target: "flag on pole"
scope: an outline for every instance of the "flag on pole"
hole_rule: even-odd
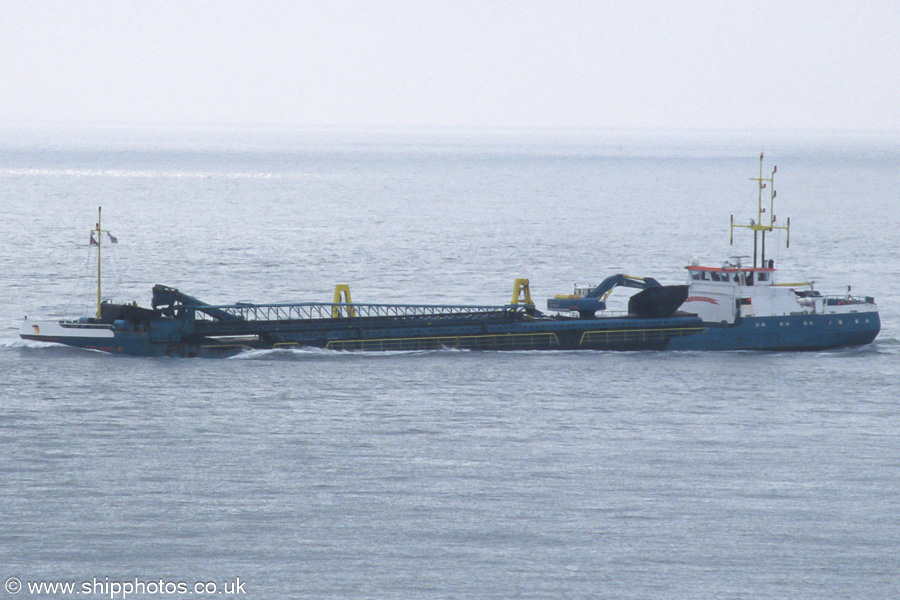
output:
[[[89,245],[98,245],[98,243],[94,237],[93,232],[93,230],[90,234],[90,240]]]
[[[108,231],[107,234],[112,244],[116,244],[118,243],[118,239],[110,233]]]

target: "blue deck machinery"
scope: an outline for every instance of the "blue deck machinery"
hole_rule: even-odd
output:
[[[151,309],[103,302],[103,322],[112,324],[124,353],[191,356],[227,355],[245,349],[320,347],[338,350],[421,350],[447,347],[482,350],[562,349],[612,345],[645,348],[659,348],[669,337],[694,332],[697,319],[669,319],[683,300],[683,293],[673,300],[670,294],[665,297],[668,307],[660,307],[658,296],[641,303],[629,302],[639,323],[639,338],[621,331],[637,325],[614,318],[601,326],[600,319],[592,319],[596,310],[604,310],[607,294],[616,286],[644,288],[636,297],[653,290],[662,291],[681,286],[662,286],[654,280],[619,275],[609,278],[583,298],[568,298],[557,308],[551,299],[551,310],[580,312],[581,318],[546,315],[535,309],[526,279],[516,280],[512,301],[505,305],[466,305],[384,304],[352,303],[347,285],[336,286],[334,302],[211,305],[169,286],[154,285]],[[646,327],[664,327],[667,331],[648,337]],[[602,344],[596,328],[619,332],[615,334],[602,333]],[[650,323],[645,317],[666,318],[666,322]],[[587,317],[596,325],[587,326]]]
[[[461,345],[475,349],[507,349],[532,348],[543,341],[533,334],[509,335],[509,328],[535,314],[525,279],[522,288],[514,293],[513,303],[506,305],[468,306],[448,305],[352,303],[347,285],[336,286],[334,302],[211,305],[168,286],[158,285],[153,287],[152,310],[136,315],[149,326],[151,343],[172,345],[163,354],[195,355],[228,354],[240,348],[294,348],[310,346],[342,350],[419,350]],[[145,321],[151,311],[154,316],[151,324]]]
[[[638,277],[622,274],[617,274],[606,278],[595,288],[580,288],[576,286],[574,295],[558,295],[548,300],[548,310],[560,312],[577,312],[581,318],[593,318],[596,312],[606,310],[606,300],[615,288],[619,286],[644,290],[629,298],[628,313],[645,317],[659,317],[671,315],[687,298],[688,286],[663,286],[653,277]]]

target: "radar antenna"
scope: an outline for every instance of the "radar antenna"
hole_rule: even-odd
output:
[[[790,218],[788,217],[786,226],[775,225],[776,219],[774,212],[774,199],[777,195],[774,186],[774,176],[777,171],[777,166],[773,168],[771,175],[767,178],[763,176],[763,162],[764,154],[760,152],[760,170],[759,177],[750,179],[758,182],[758,215],[756,220],[751,219],[749,224],[735,224],[733,214],[731,218],[731,235],[730,242],[733,246],[734,227],[741,227],[753,230],[754,234],[754,259],[753,268],[758,267],[757,260],[759,254],[761,266],[765,267],[766,260],[765,255],[765,234],[774,230],[784,230],[786,234],[786,247],[790,246]],[[763,205],[763,192],[768,183],[770,191],[770,205],[768,211],[768,223],[763,222],[766,209]],[[758,251],[758,243],[761,237],[761,252]]]

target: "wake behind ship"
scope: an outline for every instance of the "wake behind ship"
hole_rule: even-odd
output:
[[[790,219],[785,226],[777,225],[774,213],[774,173],[763,178],[763,158],[760,154],[758,215],[748,224],[731,224],[732,238],[735,227],[754,231],[753,266],[736,257],[717,266],[703,266],[696,258],[687,268],[686,285],[662,285],[653,278],[614,274],[596,286],[576,288],[574,293],[548,299],[547,314],[535,308],[527,279],[516,280],[511,303],[499,305],[360,304],[351,302],[349,286],[338,285],[333,302],[212,305],[168,286],[154,285],[150,308],[101,301],[101,251],[104,234],[116,241],[98,222],[91,234],[91,243],[97,246],[97,313],[93,316],[61,321],[33,321],[26,318],[19,332],[22,338],[115,353],[142,356],[229,356],[245,350],[312,347],[360,351],[459,349],[478,350],[808,350],[870,344],[880,332],[880,318],[874,298],[845,295],[822,295],[809,283],[781,283],[773,261],[765,259],[766,234],[783,229],[789,245]],[[607,312],[606,299],[617,286],[641,289],[629,299],[626,315]],[[763,189],[770,188],[769,209],[763,208]]]

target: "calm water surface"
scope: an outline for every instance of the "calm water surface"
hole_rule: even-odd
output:
[[[0,579],[75,581],[245,582],[244,598],[884,598],[900,596],[900,372],[899,145],[880,139],[781,138],[767,155],[778,167],[779,219],[792,217],[791,249],[772,250],[785,278],[814,279],[819,289],[874,295],[882,309],[883,331],[873,346],[814,353],[476,353],[451,351],[370,355],[319,351],[258,352],[223,361],[126,358],[15,340],[22,316],[75,316],[91,313],[94,260],[87,242],[98,204],[119,245],[105,247],[105,297],[147,304],[153,283],[170,284],[210,302],[331,300],[335,283],[349,283],[356,301],[391,302],[506,303],[515,277],[529,277],[536,300],[621,272],[678,283],[694,254],[712,263],[750,250],[750,239],[728,246],[728,216],[751,217],[760,140],[689,135],[504,136],[244,133],[114,134],[6,131],[0,138],[0,269],[0,395]]]

